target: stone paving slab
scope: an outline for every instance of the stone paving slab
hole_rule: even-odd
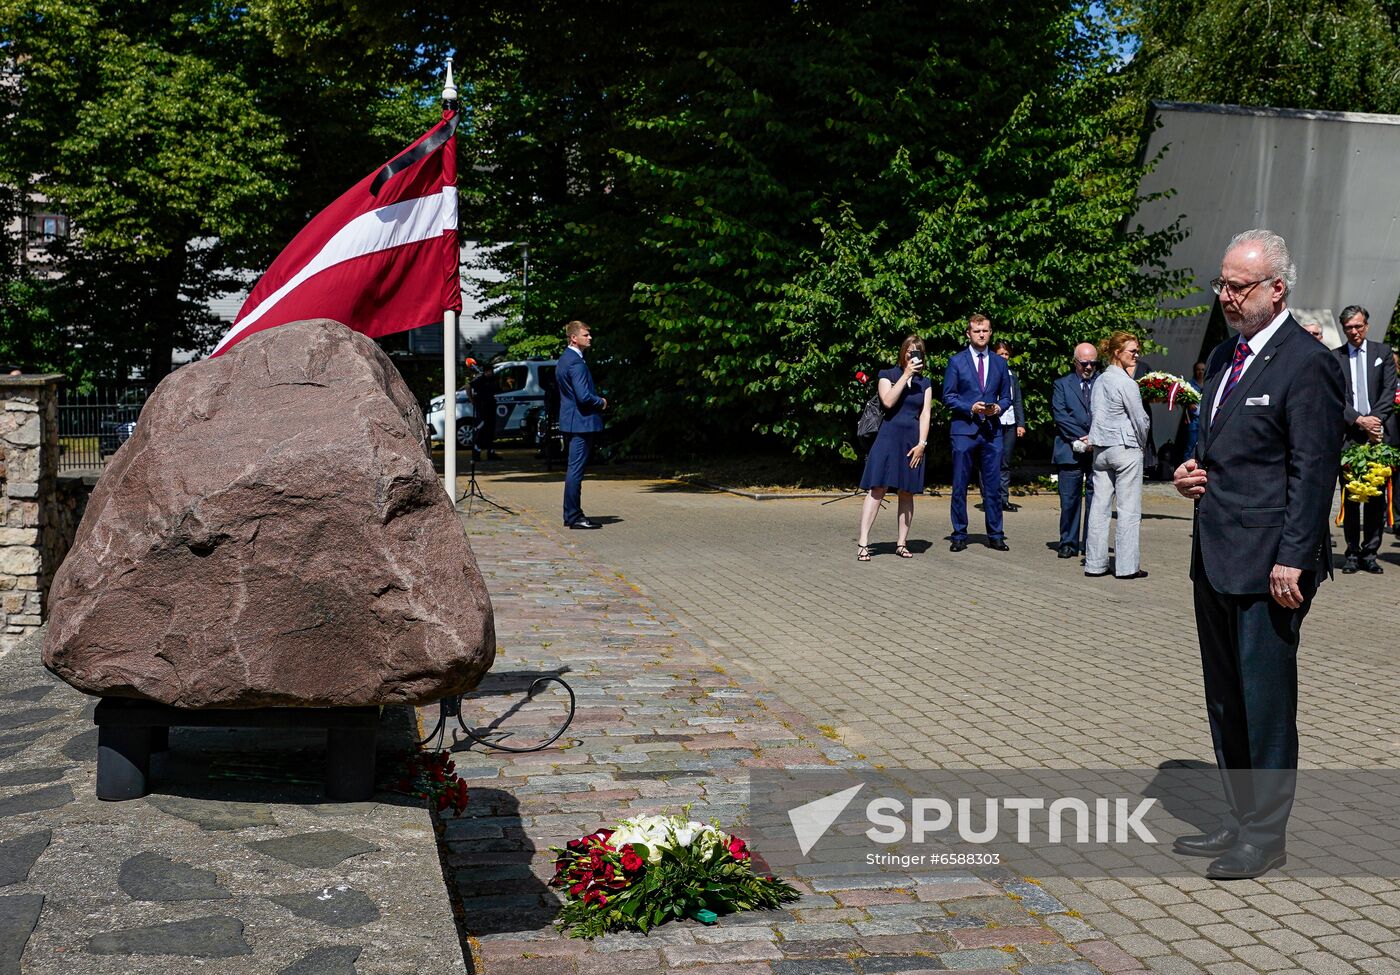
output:
[[[731,677],[760,680],[770,705],[801,713],[821,747],[838,746],[887,768],[1155,768],[1165,762],[1213,763],[1202,699],[1189,581],[1190,507],[1161,484],[1145,493],[1142,533],[1146,580],[1085,579],[1076,560],[1060,560],[1044,544],[1055,539],[1059,505],[1053,494],[1019,499],[1023,510],[1006,516],[1010,553],[974,546],[957,556],[947,551],[948,499],[917,500],[909,561],[892,556],[893,509],[882,512],[874,530],[875,560],[861,565],[853,559],[859,502],[754,501],[629,474],[623,466],[595,468],[584,484],[585,511],[606,526],[599,532],[559,532],[564,548],[650,601],[658,616],[706,647]],[[1102,970],[1239,975],[1253,971],[1400,972],[1400,887],[1392,878],[1297,877],[1286,868],[1259,880],[1220,885],[1199,876],[1092,881],[1043,876],[1041,889],[1073,913],[1046,919],[1077,952]],[[1400,659],[1395,652],[1400,544],[1386,535],[1380,557],[1387,574],[1340,576],[1325,586],[1306,623],[1300,657],[1300,726],[1305,766],[1400,770]],[[486,492],[556,529],[562,476],[509,463],[488,468],[481,480]]]
[[[477,507],[464,521],[494,601],[498,641],[496,665],[463,711],[470,726],[481,727],[510,711],[499,727],[510,731],[509,744],[542,740],[563,716],[563,695],[550,690],[521,705],[522,694],[535,674],[561,674],[577,692],[578,715],[566,738],[548,752],[505,756],[462,741],[454,747],[454,759],[471,790],[463,816],[443,816],[446,858],[478,970],[491,975],[609,972],[693,972],[697,975],[860,975],[957,969],[1073,975],[1104,970],[1034,910],[1068,910],[1032,883],[1008,874],[973,877],[965,872],[919,880],[863,877],[789,878],[805,896],[787,909],[736,915],[709,927],[690,921],[667,924],[649,935],[611,935],[593,942],[566,938],[552,924],[560,900],[546,882],[554,870],[549,848],[625,816],[682,810],[744,833],[749,769],[865,764],[757,679],[738,670],[614,570],[568,547],[560,534],[534,517],[515,517]],[[1103,943],[1104,934],[1081,922],[1065,931],[1095,946]],[[422,709],[425,727],[437,719],[435,709]]]
[[[428,810],[386,792],[370,803],[322,803],[319,782],[324,747],[317,734],[223,729],[173,729],[169,756],[153,758],[153,795],[129,802],[103,803],[94,794],[96,738],[91,722],[93,700],[52,679],[38,662],[42,631],[0,658],[0,735],[13,750],[0,759],[0,971],[42,975],[157,973],[248,975],[352,973],[386,975],[466,971]],[[387,708],[381,728],[381,762],[413,739],[412,710]]]

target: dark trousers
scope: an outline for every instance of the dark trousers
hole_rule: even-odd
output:
[[[1379,551],[1386,520],[1386,503],[1384,493],[1361,504],[1345,499],[1345,476],[1342,480],[1343,500],[1343,530],[1346,543],[1345,556],[1362,559],[1374,559]]]
[[[1081,514],[1091,508],[1093,493],[1092,462],[1092,451],[1077,455],[1078,463],[1070,465],[1057,465],[1060,506],[1060,545],[1073,545],[1079,552],[1084,552],[1087,521]]]
[[[494,406],[487,410],[479,411],[475,422],[474,433],[473,450],[477,452],[483,451],[492,452],[494,448],[496,419]]]
[[[978,468],[983,499],[986,531],[990,540],[1004,539],[1000,491],[1000,436],[996,431],[991,431],[984,435],[952,437],[953,482],[951,503],[952,537],[956,540],[966,540],[968,521],[966,496],[974,465]]]
[[[1239,830],[1240,841],[1265,849],[1282,849],[1295,791],[1298,756],[1297,709],[1297,652],[1301,624],[1310,608],[1316,581],[1306,572],[1299,585],[1308,597],[1297,611],[1281,607],[1267,594],[1233,595],[1219,593],[1210,586],[1198,557],[1194,573],[1194,600],[1203,667],[1206,704],[1214,746],[1229,809],[1225,825]]]
[[[1010,500],[1009,490],[1010,482],[1011,461],[1017,439],[1016,434],[1016,426],[1014,424],[1000,426],[1000,500],[1004,511]]]
[[[581,487],[584,471],[590,455],[595,433],[564,432],[567,461],[563,505],[563,519],[566,526],[584,519],[584,514],[581,508]]]

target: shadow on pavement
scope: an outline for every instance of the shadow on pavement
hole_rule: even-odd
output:
[[[323,787],[326,749],[324,731],[316,729],[242,728],[171,728],[169,751],[155,753],[151,758],[150,796],[222,801],[230,803],[279,803],[303,805],[341,805],[325,798]],[[398,757],[415,746],[418,737],[413,709],[403,706],[385,707],[381,714],[376,747],[376,793],[372,802],[388,805],[422,807],[424,802],[384,788],[399,778]]]
[[[1183,789],[1181,783],[1185,772],[1216,772],[1214,765],[1191,759],[1166,760],[1157,766],[1158,775],[1143,792],[1144,797],[1156,797],[1165,811],[1173,817],[1192,826],[1203,833],[1208,833],[1219,827],[1226,808],[1222,791],[1217,788],[1213,794]]]
[[[548,927],[559,912],[558,896],[530,869],[536,850],[522,823],[518,801],[513,794],[496,788],[472,788],[465,816],[446,821],[443,837],[444,869],[465,933],[475,936],[535,931]]]

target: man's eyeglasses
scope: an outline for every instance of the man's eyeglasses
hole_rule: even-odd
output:
[[[1213,292],[1218,296],[1224,296],[1227,292],[1241,299],[1245,298],[1258,285],[1275,279],[1274,275],[1256,281],[1238,284],[1219,278],[1211,279],[1210,286]]]
[[[1086,368],[1091,368],[1097,366],[1097,360],[1076,360],[1076,365]]]

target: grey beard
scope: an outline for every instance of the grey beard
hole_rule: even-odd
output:
[[[1234,322],[1226,315],[1226,322],[1234,330],[1250,336],[1258,332],[1272,320],[1275,314],[1267,307],[1259,312],[1244,315],[1238,322]]]

